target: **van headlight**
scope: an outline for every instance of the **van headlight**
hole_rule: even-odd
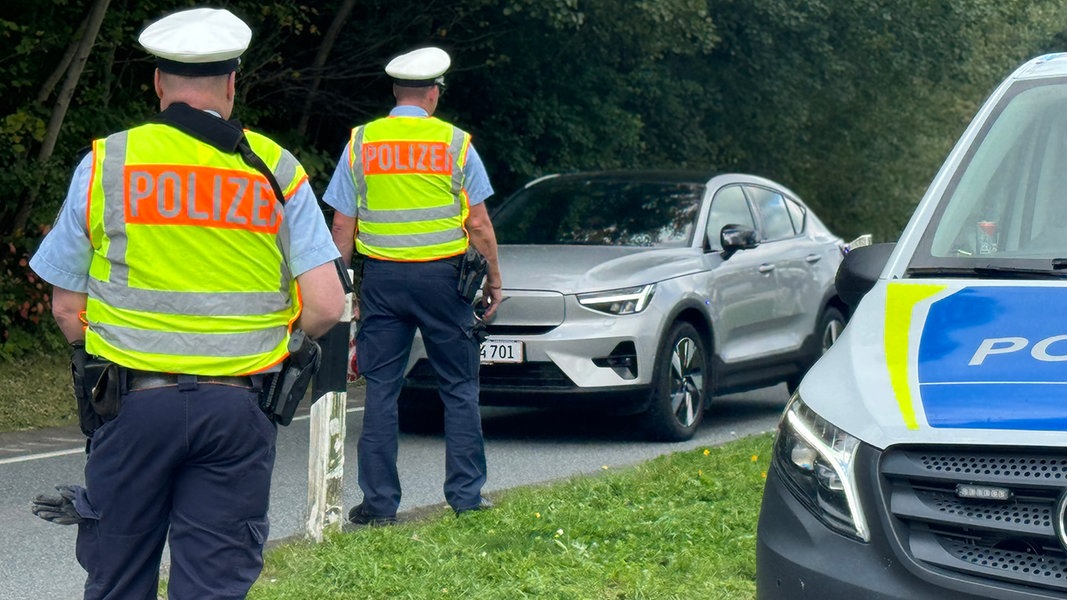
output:
[[[865,542],[870,540],[870,533],[859,501],[855,470],[859,440],[823,419],[806,406],[797,394],[793,396],[781,419],[775,444],[774,459],[779,470],[784,476],[792,492],[811,512],[832,529]]]
[[[576,295],[579,303],[588,308],[612,315],[622,315],[638,313],[646,308],[654,293],[655,284],[647,284],[649,285],[581,294]]]

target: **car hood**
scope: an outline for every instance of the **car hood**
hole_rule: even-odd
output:
[[[552,291],[568,294],[606,290],[647,284],[700,271],[704,268],[701,250],[692,248],[655,249],[626,247],[540,245],[500,245],[498,251],[504,288],[508,290]]]
[[[957,280],[881,281],[865,296],[841,337],[806,375],[798,392],[813,411],[846,431],[881,449],[891,443],[1020,444],[1067,446],[1067,312],[1067,284],[1060,282],[980,282],[961,282]]]

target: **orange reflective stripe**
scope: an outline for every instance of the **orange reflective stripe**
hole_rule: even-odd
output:
[[[281,222],[282,210],[266,180],[247,172],[201,166],[173,165],[141,165],[126,165],[124,170],[125,216],[127,224],[162,225],[193,225],[204,227],[245,230],[262,233],[277,233]]]
[[[448,152],[448,145],[442,142],[420,141],[382,141],[380,142],[365,142],[362,146],[363,171],[365,175],[390,174],[410,174],[417,173],[424,174],[451,175],[453,162]]]

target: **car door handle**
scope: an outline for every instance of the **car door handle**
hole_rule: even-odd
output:
[[[805,261],[808,263],[816,263],[821,259],[821,255],[813,253],[805,256]]]
[[[765,274],[772,272],[776,267],[772,264],[764,263],[759,266],[758,271]]]

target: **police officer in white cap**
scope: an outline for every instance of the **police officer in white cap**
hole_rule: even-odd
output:
[[[480,347],[474,335],[472,305],[457,292],[460,260],[471,245],[489,262],[483,290],[486,318],[491,318],[502,298],[495,236],[484,202],[493,192],[483,165],[466,132],[434,116],[451,58],[443,49],[430,47],[413,50],[390,61],[385,70],[392,78],[396,105],[388,116],[354,128],[323,199],[335,209],[332,234],[345,262],[356,252],[364,256],[360,295],[360,326],[357,336],[358,370],[366,379],[366,401],[358,451],[358,480],[364,499],[348,513],[351,523],[376,525],[394,523],[401,496],[396,462],[398,446],[398,398],[414,333],[418,327],[439,382],[439,395],[443,403],[446,450],[444,497],[457,514],[490,507],[480,493],[486,479],[486,463],[478,404]]]
[[[30,266],[54,287],[53,313],[70,344],[83,430],[89,437],[84,486],[59,486],[60,496],[39,495],[32,507],[36,515],[59,524],[78,524],[77,558],[88,573],[84,598],[156,598],[161,554],[169,535],[171,562],[168,590],[170,599],[243,598],[261,571],[263,545],[268,536],[268,499],[275,452],[276,425],[260,408],[261,391],[289,357],[289,340],[321,335],[337,322],[345,303],[334,260],[339,257],[304,170],[294,156],[269,139],[231,122],[237,65],[252,36],[248,26],[227,10],[191,9],[166,16],[145,28],[138,41],[158,59],[154,82],[162,112],[148,123],[98,140],[77,167],[61,213]]]

